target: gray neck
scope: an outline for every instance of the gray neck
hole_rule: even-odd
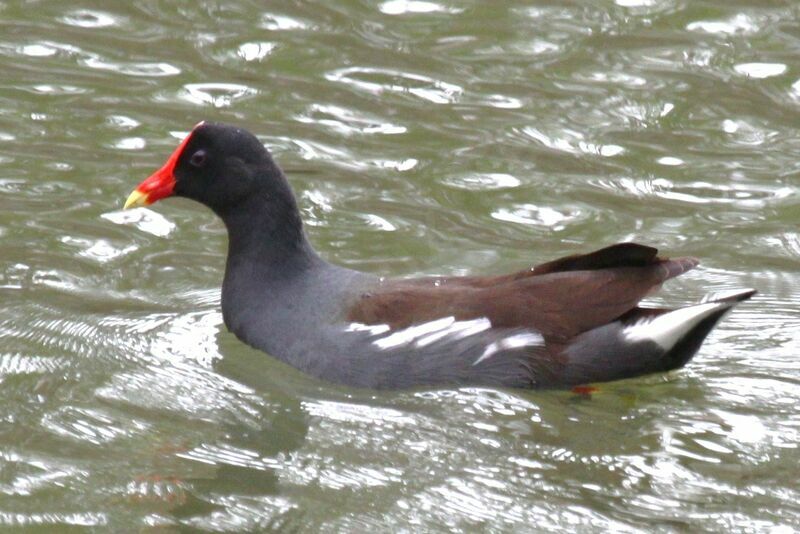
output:
[[[326,268],[328,264],[317,255],[305,235],[295,206],[265,201],[257,202],[255,198],[236,209],[220,215],[228,230],[228,254],[222,292],[222,308],[226,323],[233,330],[232,323],[241,318],[240,311],[263,307],[269,301],[274,305],[281,305],[275,300],[296,285],[297,281],[310,278],[308,272]]]

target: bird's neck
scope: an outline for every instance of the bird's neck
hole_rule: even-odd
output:
[[[316,253],[306,237],[298,209],[291,191],[287,190],[284,194],[256,194],[226,213],[219,213],[227,228],[229,240],[225,284],[230,287],[245,286],[255,290],[271,284],[284,284],[289,280],[309,270],[323,266],[325,262]]]

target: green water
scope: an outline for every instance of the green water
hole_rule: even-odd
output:
[[[755,2],[654,0],[505,2],[388,0],[328,2],[1,2],[0,15],[0,526],[128,532],[293,530],[308,531],[789,532],[800,527],[800,414],[800,195],[800,3],[776,1]],[[384,275],[497,273],[623,240],[651,243],[667,254],[699,256],[702,266],[668,285],[651,302],[681,305],[714,290],[757,287],[761,294],[726,318],[686,370],[607,385],[587,399],[570,393],[470,389],[373,393],[319,383],[241,344],[223,327],[218,304],[227,237],[210,211],[184,200],[168,200],[144,210],[119,211],[130,189],[164,162],[182,135],[201,119],[235,123],[256,132],[291,176],[314,246],[333,262]]]

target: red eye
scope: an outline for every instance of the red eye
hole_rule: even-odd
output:
[[[189,159],[190,164],[196,167],[201,167],[205,164],[206,160],[206,154],[205,150],[200,150],[196,151]]]

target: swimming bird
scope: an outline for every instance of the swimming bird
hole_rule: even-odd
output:
[[[699,262],[691,257],[663,258],[655,248],[630,242],[614,244],[589,253],[552,260],[518,272],[496,276],[443,276],[416,278],[386,278],[341,267],[324,260],[314,249],[305,233],[297,203],[287,178],[263,144],[252,133],[232,125],[200,122],[160,168],[129,195],[124,208],[148,205],[170,196],[185,197],[207,206],[224,222],[228,235],[228,250],[222,289],[222,310],[225,326],[244,342],[315,377],[346,385],[375,389],[469,385],[524,388],[565,388],[665,372],[682,367],[693,357],[710,331],[730,309],[756,292],[750,289],[709,297],[699,303],[675,309],[641,307],[638,302],[664,282],[695,267]]]

